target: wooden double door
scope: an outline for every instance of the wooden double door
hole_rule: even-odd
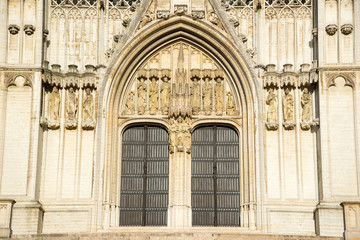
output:
[[[240,226],[239,157],[239,141],[238,134],[232,128],[220,126],[207,126],[198,128],[192,133],[192,163],[191,186],[192,222],[193,226]],[[169,169],[168,135],[165,129],[159,127],[146,125],[133,127],[126,130],[123,135],[120,210],[120,226],[167,226],[168,193],[169,187],[168,181]]]

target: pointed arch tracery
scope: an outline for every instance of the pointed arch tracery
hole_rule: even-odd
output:
[[[185,17],[173,17],[168,20],[161,22],[156,26],[140,32],[124,46],[116,50],[109,62],[112,67],[107,70],[104,85],[100,87],[100,95],[104,96],[102,101],[106,132],[104,201],[109,203],[110,215],[115,213],[114,221],[109,225],[118,226],[117,220],[119,212],[116,207],[120,199],[119,182],[121,155],[121,133],[129,124],[140,123],[149,120],[161,124],[165,122],[169,132],[170,154],[176,154],[191,155],[191,137],[189,146],[188,136],[192,130],[196,126],[212,122],[224,122],[235,127],[242,138],[239,143],[242,154],[239,160],[242,164],[241,182],[242,186],[241,206],[242,218],[241,223],[243,227],[255,226],[255,141],[255,123],[256,105],[262,103],[258,99],[259,94],[254,74],[251,70],[251,63],[245,56],[245,50],[236,48],[228,38],[204,23],[195,22]],[[187,99],[191,102],[191,88],[193,84],[193,79],[198,77],[200,84],[201,100],[199,112],[194,114],[194,109],[184,101],[172,102],[174,98]],[[210,113],[207,113],[204,104],[203,86],[208,76],[212,82],[212,107]],[[169,108],[165,112],[161,100],[161,87],[165,81],[164,77],[170,78],[170,87]],[[222,112],[217,112],[215,86],[217,76],[223,84],[223,107]],[[139,114],[138,92],[141,79],[144,77],[146,102],[144,111]],[[230,91],[235,103],[236,114],[226,114],[227,95]],[[150,87],[152,81],[157,89],[153,93],[157,94],[155,112],[150,107]],[[181,138],[172,135],[173,132],[181,132]],[[191,200],[184,199],[184,205],[191,205]],[[171,206],[172,192],[170,187],[169,200]],[[127,112],[129,106],[133,106],[133,112]],[[171,129],[176,125],[182,129]],[[172,150],[172,141],[176,142]],[[170,220],[173,214],[170,210]],[[184,104],[178,108],[179,103]]]

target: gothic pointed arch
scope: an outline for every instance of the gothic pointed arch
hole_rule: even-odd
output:
[[[244,49],[240,48],[222,33],[203,22],[193,20],[186,16],[174,16],[162,21],[155,26],[145,28],[115,51],[99,88],[99,108],[102,112],[103,123],[102,127],[105,128],[104,185],[104,201],[109,203],[109,213],[117,216],[109,219],[118,219],[119,211],[115,209],[119,200],[119,184],[121,153],[121,138],[123,130],[130,124],[138,123],[155,122],[167,127],[169,132],[170,152],[170,160],[178,152],[184,155],[192,153],[186,142],[188,132],[197,126],[216,122],[231,125],[238,131],[241,138],[239,146],[242,152],[240,161],[243,166],[241,170],[242,198],[242,227],[255,227],[255,170],[256,134],[256,116],[261,108],[260,93],[261,89],[252,70],[252,63],[246,54]],[[195,81],[200,81],[200,101],[198,109],[194,109],[191,97],[191,89]],[[175,150],[171,150],[172,128],[174,122],[179,126],[183,127],[184,135],[180,137],[176,136]],[[168,104],[165,108],[161,98],[162,84],[170,82]],[[205,85],[208,80],[211,84],[210,96],[211,106],[206,102]],[[112,220],[109,225],[114,227],[118,224],[117,220]],[[173,201],[170,185],[169,204]],[[190,204],[189,199],[185,199],[183,205]],[[232,109],[228,110],[228,102]]]

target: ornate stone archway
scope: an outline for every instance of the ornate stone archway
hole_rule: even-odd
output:
[[[121,138],[123,130],[130,125],[152,122],[166,127],[169,133],[170,164],[168,226],[175,227],[191,226],[191,131],[198,126],[213,123],[233,126],[238,131],[240,138],[239,148],[242,154],[239,160],[241,167],[240,179],[241,189],[241,226],[255,228],[255,211],[256,201],[255,196],[255,114],[259,103],[255,79],[246,60],[239,49],[223,35],[203,23],[194,22],[186,17],[173,17],[151,29],[146,29],[130,40],[110,63],[113,67],[109,69],[105,77],[106,83],[100,90],[103,94],[103,113],[102,126],[106,128],[104,135],[106,139],[104,161],[104,187],[103,202],[105,202],[105,226],[118,226],[119,213],[121,160]]]

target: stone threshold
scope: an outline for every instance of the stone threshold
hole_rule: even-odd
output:
[[[268,234],[257,232],[248,232],[250,230],[230,228],[210,228],[204,227],[202,228],[198,227],[186,229],[174,229],[166,227],[128,227],[124,228],[116,228],[109,230],[104,230],[94,233],[62,233],[44,234],[22,235],[15,235],[10,239],[27,240],[50,240],[54,239],[67,240],[113,240],[117,239],[136,240],[160,240],[158,239],[175,240],[221,240],[267,240],[343,240],[343,237],[318,236],[312,235],[306,235],[288,234],[284,235],[278,234]]]

